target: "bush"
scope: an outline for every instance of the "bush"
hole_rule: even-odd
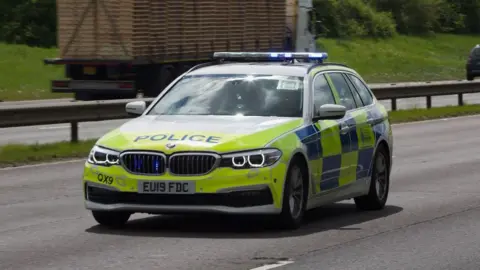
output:
[[[383,11],[392,13],[397,25],[398,32],[404,34],[421,34],[432,33],[441,29],[440,20],[442,8],[446,7],[444,0],[377,0],[376,5],[377,9]]]
[[[389,12],[378,12],[373,7],[361,0],[347,0],[343,1],[331,0],[314,0],[314,5],[316,9],[316,14],[317,20],[321,22],[317,27],[317,33],[323,36],[330,37],[364,37],[368,36],[375,37],[392,37],[395,33],[395,23],[392,16]]]
[[[480,33],[480,0],[370,0],[366,0],[378,10],[386,12],[391,12],[397,25],[397,31],[402,34],[427,34],[435,32],[452,33],[465,33],[476,34]]]
[[[0,40],[10,43],[21,44],[25,44],[30,46],[47,47],[51,47],[56,46],[56,4],[55,0],[0,0],[0,9],[9,11],[0,15]]]
[[[480,0],[446,0],[452,8],[457,12],[464,18],[463,21],[464,25],[460,28],[456,28],[456,32],[469,33],[476,33],[476,34],[480,33]]]
[[[447,33],[480,34],[480,0],[344,0],[340,1],[330,0],[314,0],[314,5],[317,11],[317,16],[321,21],[321,25],[317,27],[319,33],[327,37],[387,37],[392,35],[396,32],[407,35],[412,34],[419,35],[430,34],[438,32]]]

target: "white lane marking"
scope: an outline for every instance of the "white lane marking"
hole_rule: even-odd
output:
[[[266,270],[275,268],[287,265],[292,263],[295,261],[289,260],[287,261],[278,261],[278,262],[274,264],[270,264],[266,265],[251,269],[249,270]]]
[[[61,129],[70,128],[70,126],[68,125],[65,125],[61,126],[48,126],[40,127],[37,129],[44,130],[57,129]]]
[[[14,167],[10,167],[0,168],[0,171],[5,171],[12,170],[29,168],[38,167],[66,164],[79,162],[83,162],[87,159],[85,158],[81,159],[79,159],[60,161],[56,162],[44,163],[35,164],[18,166]]]

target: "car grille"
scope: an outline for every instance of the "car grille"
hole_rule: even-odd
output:
[[[213,154],[179,154],[173,155],[168,158],[164,155],[159,153],[137,152],[127,152],[121,155],[121,159],[123,167],[132,174],[149,175],[163,175],[168,167],[169,172],[175,175],[203,175],[208,173],[213,170],[218,163],[219,157]]]
[[[218,159],[215,155],[211,154],[182,154],[171,156],[169,160],[169,170],[172,174],[179,175],[201,175],[206,174],[213,170],[217,164]]]
[[[128,171],[134,174],[151,175],[160,175],[165,173],[165,168],[166,160],[165,156],[159,154],[151,153],[124,153],[121,158],[123,167]]]

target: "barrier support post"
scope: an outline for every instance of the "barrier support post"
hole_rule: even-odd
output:
[[[77,121],[73,121],[69,124],[71,124],[71,142],[73,143],[77,143],[78,141],[78,123]]]
[[[392,111],[396,111],[397,109],[397,104],[396,100],[397,102],[396,98],[392,98],[391,101],[391,107]]]

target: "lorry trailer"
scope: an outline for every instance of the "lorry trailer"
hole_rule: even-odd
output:
[[[50,65],[63,65],[65,70],[64,78],[51,81],[51,91],[55,93],[73,93],[76,100],[97,100],[135,98],[140,92],[145,97],[155,97],[177,77],[196,65],[211,61],[214,51],[299,52],[312,52],[316,51],[312,0],[57,0],[58,33],[57,38],[59,53],[57,58],[45,59],[44,63]]]

